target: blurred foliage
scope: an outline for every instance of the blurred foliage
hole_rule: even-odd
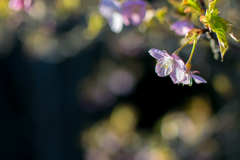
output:
[[[221,113],[213,114],[212,109],[212,103],[208,95],[199,95],[197,96],[191,96],[184,104],[185,108],[170,111],[158,120],[157,120],[153,131],[148,131],[136,128],[136,124],[138,120],[139,114],[134,105],[132,104],[121,103],[116,106],[108,118],[98,122],[93,126],[84,131],[81,136],[81,142],[86,151],[85,156],[85,160],[91,160],[96,158],[106,160],[110,159],[125,160],[174,160],[190,158],[191,159],[197,159],[200,157],[204,159],[217,159],[221,153],[221,148],[219,140],[212,135],[220,134],[217,129],[220,121],[225,119],[224,115],[228,113]]]
[[[85,160],[175,160],[194,159],[198,160],[227,159],[227,153],[231,155],[238,152],[238,145],[234,141],[238,142],[239,128],[238,122],[239,118],[240,78],[239,44],[228,40],[235,45],[226,52],[224,63],[214,60],[208,41],[202,36],[199,41],[194,55],[192,69],[197,68],[209,83],[195,88],[178,86],[170,87],[172,83],[165,82],[165,78],[161,79],[154,74],[155,61],[148,57],[147,51],[151,48],[157,48],[166,50],[170,53],[174,52],[186,39],[177,35],[169,29],[170,25],[177,20],[186,18],[183,12],[184,8],[178,7],[179,1],[175,0],[155,1],[149,1],[147,12],[142,24],[137,27],[132,26],[124,27],[121,33],[117,34],[111,32],[106,20],[99,13],[97,0],[57,0],[53,1],[41,0],[35,0],[33,7],[29,12],[22,11],[16,12],[8,8],[8,0],[0,0],[0,60],[8,59],[15,46],[17,39],[22,43],[22,56],[28,61],[35,62],[39,61],[52,64],[61,63],[82,53],[81,51],[95,43],[99,43],[103,46],[97,53],[99,57],[97,62],[92,65],[92,72],[75,86],[78,99],[84,107],[80,106],[84,111],[97,113],[108,107],[114,108],[108,117],[98,121],[81,132],[79,144],[85,149]],[[240,1],[236,0],[221,0],[217,5],[221,11],[221,17],[233,23],[235,36],[240,38],[240,9],[239,11]],[[152,115],[159,114],[155,124],[147,124],[154,127],[145,128],[140,125],[144,117],[152,118]],[[155,107],[147,104],[135,104],[131,98],[133,94],[138,94],[136,99],[141,103],[146,96],[146,101],[154,101]],[[187,47],[180,52],[182,59],[186,61],[191,49]],[[198,17],[193,14],[191,19],[194,25],[201,28]],[[168,105],[169,101],[177,101],[179,105]],[[146,108],[153,114],[147,115],[142,107]],[[144,89],[140,88],[144,85]]]

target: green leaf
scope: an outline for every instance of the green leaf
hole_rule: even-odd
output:
[[[226,32],[227,32],[232,39],[238,42],[240,41],[240,39],[238,40],[233,34],[233,29],[232,31],[233,24],[230,22],[220,17],[218,18],[218,22],[222,23],[223,27],[225,31]]]
[[[197,1],[193,0],[187,0],[190,6],[198,11],[200,11],[201,10],[199,5]]]
[[[232,30],[233,24],[226,20],[220,17],[219,16],[216,20],[217,22],[222,24],[223,26],[224,31],[227,31],[225,32]]]
[[[218,41],[221,53],[222,60],[225,53],[229,46],[228,41],[226,37],[226,33],[228,33],[235,41],[239,42],[240,40],[239,38],[239,40],[233,35],[233,31],[232,30],[233,24],[226,20],[220,17],[219,16],[219,11],[217,7],[214,6],[217,4],[218,0],[209,0],[209,7],[206,11],[205,16],[201,16],[200,19],[201,22],[211,31],[211,30],[217,34]]]
[[[214,8],[211,10],[210,11],[210,15],[209,16],[211,17],[209,17],[211,21],[217,20],[219,16],[218,17],[219,12],[218,8],[214,7],[216,8]]]
[[[226,37],[226,30],[225,32],[224,27],[222,23],[221,22],[217,22],[215,23],[210,25],[214,33],[215,32],[217,35],[218,41],[221,53],[221,57],[223,60],[223,57],[229,46],[228,41]]]
[[[209,6],[205,14],[205,15],[207,18],[209,22],[210,22],[217,19],[218,17],[218,15],[219,11],[217,7],[215,7],[215,6],[218,1],[219,0],[209,0]]]
[[[201,8],[197,0],[183,0],[182,4],[181,5],[186,7],[190,7],[198,11],[199,12],[201,12]]]
[[[209,0],[209,8],[208,6],[209,11],[214,10],[216,3],[217,5],[218,0]]]

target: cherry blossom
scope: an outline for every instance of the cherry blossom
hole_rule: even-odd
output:
[[[208,82],[199,76],[193,74],[196,73],[200,73],[197,71],[186,71],[184,74],[184,79],[179,83],[182,83],[184,85],[190,85],[191,87],[192,83],[192,79],[194,79],[194,81],[198,84],[202,83],[206,83]]]
[[[178,55],[173,54],[170,56],[166,51],[162,51],[155,49],[150,49],[149,51],[150,55],[158,60],[155,68],[155,72],[157,73],[159,77],[164,77],[168,75],[170,75],[171,78],[174,84],[179,83],[184,79],[186,68],[185,64],[182,59],[177,56]]]
[[[146,11],[146,5],[147,5],[145,1],[141,0],[129,0],[125,2],[124,2],[122,6],[122,14],[124,19],[124,23],[126,26],[130,25],[130,23],[135,26],[136,26],[142,23],[143,18],[144,19]]]
[[[175,33],[181,36],[183,36],[187,34],[193,27],[194,29],[194,25],[190,22],[186,20],[184,21],[177,21],[173,24],[170,26],[170,29],[175,31]]]
[[[99,8],[100,13],[107,19],[108,23],[110,26],[112,31],[116,33],[120,33],[122,31],[123,25],[123,17],[121,13],[122,7],[121,3],[115,0],[102,0],[99,4],[98,8]]]

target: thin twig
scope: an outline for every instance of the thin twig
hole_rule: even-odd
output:
[[[219,59],[220,55],[220,50],[217,37],[216,33],[212,32],[211,33],[208,31],[204,32],[207,33],[204,35],[206,35],[205,39],[209,40],[212,51],[214,53],[214,57],[217,61]],[[229,44],[229,48],[239,50],[240,52],[240,46],[232,43],[230,41]]]
[[[204,12],[205,15],[206,9],[207,9],[205,4],[204,1],[205,0],[199,0],[201,7],[201,8]]]
[[[202,8],[202,9],[206,11],[206,8],[204,0],[199,0],[200,4]]]

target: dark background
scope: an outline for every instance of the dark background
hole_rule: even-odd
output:
[[[199,70],[202,76],[209,83],[189,86],[174,85],[169,77],[161,78],[157,76],[154,70],[156,60],[147,54],[150,48],[156,48],[172,52],[179,47],[178,41],[182,38],[168,30],[168,26],[160,26],[157,20],[154,20],[146,33],[140,33],[134,26],[127,27],[119,34],[112,33],[107,24],[95,39],[89,40],[87,45],[79,43],[82,48],[77,50],[75,55],[62,58],[53,62],[48,56],[38,59],[28,55],[32,50],[26,47],[26,43],[21,38],[21,34],[32,34],[28,31],[22,31],[29,23],[24,22],[16,28],[10,29],[11,33],[7,39],[9,30],[1,30],[5,36],[1,36],[2,55],[0,62],[0,159],[5,160],[76,160],[84,159],[85,152],[89,149],[81,145],[81,132],[104,119],[109,117],[117,104],[126,102],[134,105],[139,115],[139,120],[134,132],[142,130],[149,133],[144,137],[150,137],[155,134],[154,129],[157,121],[172,111],[183,110],[192,97],[207,97],[211,111],[209,119],[217,117],[217,122],[213,125],[216,129],[193,147],[198,149],[182,150],[178,148],[189,148],[180,140],[169,140],[170,145],[179,159],[195,159],[203,160],[207,159],[236,160],[240,158],[239,145],[239,113],[240,69],[239,52],[238,48],[228,50],[223,62],[214,59],[208,43],[202,38],[197,47],[193,62],[193,69]],[[91,98],[86,90],[100,83],[96,77],[101,70],[100,64],[105,59],[110,60],[118,66],[123,66],[127,62],[140,65],[141,74],[128,93],[117,94],[108,90],[107,95],[99,91],[100,99],[109,95],[110,99],[100,103]],[[79,24],[85,27],[88,19],[83,15],[77,17],[75,12],[63,21],[57,22],[55,30],[52,34],[58,38],[72,30]],[[130,43],[142,36],[144,37],[137,47],[123,50],[118,49],[123,46],[119,41],[132,33]],[[216,153],[207,155],[198,153],[204,144],[213,139],[217,142]],[[191,47],[187,46],[179,55],[186,61]],[[152,1],[155,7],[165,2]],[[62,46],[67,50],[70,46],[65,38],[66,46]],[[4,51],[4,47],[12,45],[10,50]],[[124,81],[119,87],[125,87],[128,82]],[[125,51],[135,55],[121,55]],[[94,80],[94,85],[83,85]],[[60,53],[57,49],[53,54],[57,55]],[[111,159],[121,159],[113,156]],[[84,32],[80,28],[78,32]],[[134,68],[129,67],[132,72]]]

